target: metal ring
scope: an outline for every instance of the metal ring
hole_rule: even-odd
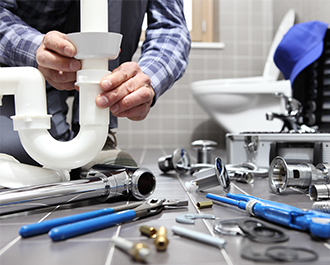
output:
[[[243,231],[240,229],[238,223],[236,219],[234,220],[227,220],[221,221],[217,224],[215,224],[213,228],[215,232],[225,235],[236,235],[241,234],[239,235],[244,235]],[[226,225],[230,227],[228,229],[226,229]]]

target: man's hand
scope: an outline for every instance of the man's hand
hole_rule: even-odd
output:
[[[74,45],[69,41],[66,35],[57,31],[51,31],[45,35],[41,44],[36,52],[36,59],[38,64],[38,68],[42,73],[49,84],[59,90],[73,90],[78,88],[74,85],[76,78],[76,73],[81,67],[81,62],[73,58],[76,53],[76,49]]]
[[[151,85],[150,78],[145,74],[142,71],[136,62],[127,62],[114,69],[112,73],[101,80],[101,88],[105,91],[96,98],[96,105],[101,108],[109,108],[113,115],[120,117],[126,117],[132,120],[143,120],[149,112],[155,93]]]

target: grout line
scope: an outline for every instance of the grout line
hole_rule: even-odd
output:
[[[0,256],[3,254],[10,248],[15,244],[21,239],[21,236],[19,236],[17,237],[9,243],[3,248],[0,250]]]
[[[196,204],[197,204],[196,200],[195,200],[185,186],[180,177],[179,174],[176,174],[177,177],[181,185],[185,191],[189,198],[193,204],[196,211],[200,214],[201,212],[198,208]],[[220,249],[219,250],[227,264],[228,265],[233,265],[233,263],[230,258],[227,252],[224,248]],[[209,232],[212,236],[213,237],[215,237],[215,235],[212,228],[204,218],[202,220],[204,223]]]
[[[2,255],[8,250],[21,239],[21,236],[19,236],[13,240],[1,249],[0,250],[0,256]],[[57,205],[53,210],[49,212],[43,217],[38,221],[38,223],[42,222],[44,220],[50,215],[57,209],[62,205]]]
[[[112,261],[114,254],[115,249],[115,245],[116,244],[112,243],[110,248],[109,253],[106,260],[105,265],[109,265],[113,262]],[[115,237],[119,236],[121,228],[122,225],[119,225],[116,232],[114,236],[117,236]]]

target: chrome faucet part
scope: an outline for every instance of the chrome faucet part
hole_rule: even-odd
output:
[[[150,170],[143,168],[139,168],[133,172],[129,172],[124,169],[114,171],[104,172],[93,171],[89,173],[87,178],[71,181],[42,185],[32,186],[0,192],[0,214],[4,214],[27,210],[76,201],[86,199],[97,198],[101,201],[105,201],[110,198],[118,196],[127,196],[132,195],[137,199],[142,200],[150,196],[154,191],[156,183],[156,179]]]
[[[228,173],[230,180],[234,180],[238,182],[249,184],[253,184],[254,182],[254,174],[250,173],[251,172],[237,171],[232,171],[228,170]]]
[[[228,171],[237,171],[249,173],[253,174],[253,176],[260,177],[267,177],[268,175],[268,169],[259,167],[254,163],[252,162],[243,162],[245,163],[233,164],[227,164],[226,167]]]
[[[208,214],[184,214],[176,217],[176,221],[179,223],[189,224],[193,224],[195,223],[195,219],[213,219],[213,221],[216,217],[214,215]]]
[[[273,159],[270,165],[269,170],[269,183],[271,190],[275,193],[281,193],[289,187],[295,187],[304,189],[308,189],[312,184],[327,183],[329,182],[329,173],[328,175],[329,167],[327,164],[319,164],[315,167],[314,165],[306,163],[298,164],[295,165],[287,164],[283,157],[278,156]]]
[[[215,164],[213,168],[204,169],[197,172],[192,175],[196,177],[195,181],[198,187],[197,191],[199,191],[214,187],[220,185],[223,189],[225,192],[229,192],[230,188],[230,178],[228,174],[227,170],[222,159],[218,156],[215,160]]]
[[[315,201],[324,200],[329,200],[330,198],[330,184],[318,184],[314,185],[311,185],[309,189],[309,193],[311,200]]]
[[[196,151],[197,149],[197,163],[206,164],[211,164],[211,151],[214,150],[214,147],[217,146],[217,142],[210,140],[195,140],[197,141],[193,141],[191,144]]]
[[[172,155],[164,156],[165,157],[160,157],[158,161],[158,165],[161,171],[165,173],[169,171],[174,170],[179,174],[183,174],[190,170],[190,157],[186,150],[181,148],[177,148],[173,153]]]
[[[297,100],[291,97],[287,97],[282,93],[274,93],[275,98],[276,97],[282,98],[284,99],[286,111],[283,113],[276,113],[270,112],[266,113],[266,119],[268,120],[272,120],[275,118],[282,120],[284,124],[281,131],[284,131],[286,127],[287,128],[289,132],[296,132],[300,133],[307,132],[314,132],[316,131],[312,128],[311,128],[306,125],[299,125],[300,122],[302,118],[302,113],[303,107],[301,103]]]

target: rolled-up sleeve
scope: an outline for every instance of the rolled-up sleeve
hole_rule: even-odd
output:
[[[188,57],[190,50],[190,44],[191,42],[183,11],[183,5],[182,1],[176,0],[168,0],[164,1],[158,0],[149,1],[148,14],[148,27],[146,31],[146,37],[142,46],[141,55],[139,62],[142,71],[150,77],[152,86],[155,91],[156,96],[154,102],[181,77],[184,73],[188,63]]]
[[[36,58],[36,51],[42,42],[43,34],[31,27],[14,14],[7,8],[13,7],[15,6],[9,6],[3,3],[0,7],[0,62],[9,66],[30,66],[37,67]]]

